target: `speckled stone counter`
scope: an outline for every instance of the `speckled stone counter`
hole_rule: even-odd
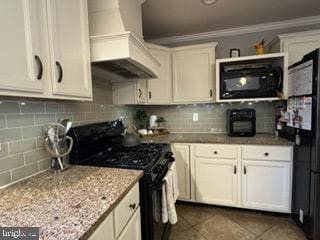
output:
[[[51,240],[61,240],[86,239],[97,227],[122,199],[139,180],[144,175],[142,171],[102,168],[79,166],[74,166],[62,173],[57,174],[46,172],[16,184],[4,189],[0,190],[0,226],[5,227],[19,226],[20,227],[40,227],[40,239]]]
[[[283,138],[277,137],[271,134],[258,134],[254,137],[230,137],[225,134],[205,134],[199,133],[201,134],[179,133],[172,133],[167,135],[153,136],[144,137],[143,140],[145,142],[151,142],[174,143],[209,143],[216,144],[214,143],[227,144],[234,144],[271,145],[293,145],[293,143]]]

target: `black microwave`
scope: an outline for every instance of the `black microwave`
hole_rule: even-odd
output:
[[[232,99],[255,98],[274,97],[278,97],[279,92],[281,92],[282,88],[282,82],[283,76],[282,69],[279,67],[267,66],[263,65],[251,66],[246,65],[242,67],[238,66],[235,68],[223,68],[220,73],[220,99]]]
[[[238,137],[248,137],[255,136],[256,132],[256,113],[254,109],[230,109],[232,110],[227,110],[227,131],[229,136]]]

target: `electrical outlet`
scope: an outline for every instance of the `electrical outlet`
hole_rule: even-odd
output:
[[[198,113],[193,113],[193,121],[198,121]]]
[[[299,220],[302,224],[304,220],[303,217],[304,219],[303,210],[300,209],[299,212]]]

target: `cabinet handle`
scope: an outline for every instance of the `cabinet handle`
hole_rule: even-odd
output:
[[[152,94],[150,90],[149,92],[149,99],[153,98],[152,97]]]
[[[61,65],[58,61],[56,61],[56,65],[58,69],[59,73],[58,80],[57,79],[58,83],[61,83],[63,78],[63,69]]]
[[[247,174],[247,170],[245,165],[244,167],[244,172],[245,176]]]
[[[41,80],[43,73],[43,65],[41,60],[39,56],[37,55],[35,55],[35,59],[37,63],[38,67],[38,72],[37,79],[40,80]]]
[[[268,156],[269,156],[269,153],[267,152],[263,155]]]
[[[219,153],[216,151],[214,151],[214,154],[217,155]]]
[[[234,174],[237,174],[237,166],[235,164],[234,169]]]
[[[138,98],[141,98],[142,96],[142,90],[140,89],[138,89],[139,95],[138,93]]]
[[[134,210],[136,208],[136,204],[134,203],[132,204],[130,204],[129,207],[130,208]]]
[[[213,91],[214,90],[210,89],[210,97],[214,96],[213,95]]]

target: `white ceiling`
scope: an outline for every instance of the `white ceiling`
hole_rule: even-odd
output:
[[[144,35],[146,39],[152,39],[172,36],[176,36],[233,28],[270,22],[280,21],[311,16],[320,15],[320,0],[219,0],[215,5],[207,6],[203,5],[200,0],[147,0],[143,5],[143,21]]]

